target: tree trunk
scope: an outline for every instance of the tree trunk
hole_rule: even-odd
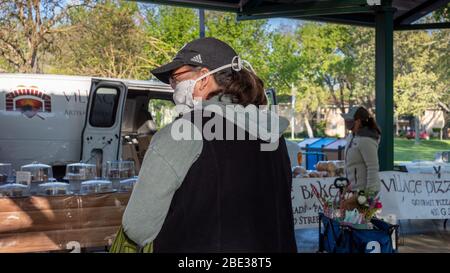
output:
[[[309,115],[308,113],[304,113],[303,118],[304,116],[304,120],[308,135],[309,138],[314,138],[314,134],[311,126],[309,122]]]
[[[294,139],[295,137],[295,114],[296,94],[297,90],[294,85],[294,83],[292,83],[291,86],[291,124],[291,138]]]
[[[420,144],[420,140],[419,138],[420,134],[419,123],[419,118],[416,116],[414,117],[415,121],[415,144]]]
[[[395,120],[396,126],[395,133],[396,137],[399,137],[399,130],[400,132],[399,123],[399,116],[397,115],[395,115]]]
[[[316,114],[317,116],[317,123],[320,123],[321,121],[321,108],[322,107],[318,106]]]
[[[450,112],[445,112],[444,110],[444,126],[441,131],[443,135],[443,139],[449,139],[449,136],[448,131],[450,127]]]

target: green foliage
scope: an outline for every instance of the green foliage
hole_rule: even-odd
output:
[[[174,106],[172,102],[162,99],[151,99],[149,102],[148,109],[152,116],[158,130],[174,120],[176,113],[173,111],[171,111],[173,107]]]
[[[447,5],[433,12],[432,16],[435,21],[440,22],[449,22],[450,20],[450,3],[447,4]]]
[[[105,0],[97,1],[95,7],[81,7],[70,13],[68,24],[80,26],[77,30],[69,33],[60,41],[63,54],[59,54],[57,62],[57,69],[66,74],[77,74],[108,77],[144,79],[150,78],[149,68],[157,63],[148,56],[147,51],[158,52],[163,55],[164,51],[159,40],[145,34],[143,30],[145,24],[137,4],[132,2],[122,1]]]
[[[267,80],[272,87],[276,88],[278,95],[291,95],[292,86],[297,84],[301,77],[301,64],[299,43],[293,33],[275,33],[271,35],[270,45],[271,51],[267,57],[269,70]]]
[[[266,82],[266,86],[273,87],[267,84],[269,69],[269,63],[267,57],[269,50],[270,35],[267,30],[267,20],[236,21],[235,14],[210,11],[206,11],[205,14],[206,36],[218,38],[231,45],[239,55],[244,59],[250,62],[259,77]]]
[[[162,42],[161,47],[164,54],[158,51],[155,51],[145,45],[145,50],[149,58],[155,60],[153,67],[158,66],[171,60],[179,49],[185,44],[199,37],[198,16],[196,10],[192,9],[167,6],[162,5],[156,8],[152,8],[146,11],[146,23],[145,30],[147,35],[156,39]]]
[[[414,33],[402,32],[396,34],[395,47],[395,76],[394,89],[395,87],[394,97],[396,109],[396,113],[400,115],[409,114],[416,116],[422,115],[426,109],[435,108],[439,102],[443,100],[449,88],[448,79],[444,79],[439,75],[437,63],[438,62],[437,53],[433,48],[435,41],[430,33],[424,31],[412,32]]]
[[[323,121],[323,120],[317,123],[316,123],[314,136],[317,137],[325,137],[326,135],[325,131],[326,127],[326,121]]]
[[[328,24],[308,23],[296,31],[301,44],[301,64],[302,78],[304,83],[309,86],[317,85],[327,90],[328,95],[323,97],[322,101],[330,98],[332,103],[340,107],[341,111],[345,111],[345,105],[358,104],[366,106],[370,110],[373,108],[372,101],[374,97],[374,50],[373,46],[374,40],[374,35],[373,31],[362,28],[356,28],[347,26]]]

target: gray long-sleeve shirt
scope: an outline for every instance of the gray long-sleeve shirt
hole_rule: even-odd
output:
[[[351,184],[353,192],[361,190],[374,192],[378,192],[380,189],[379,166],[378,157],[378,141],[368,133],[363,132],[355,136],[351,135],[347,138],[347,143],[345,152],[346,156],[345,160],[347,177]]]
[[[128,237],[140,246],[144,246],[154,240],[161,229],[170,206],[174,193],[180,186],[190,168],[202,152],[203,143],[200,131],[202,129],[194,126],[186,115],[163,128],[154,135],[144,158],[137,182],[123,216],[122,225]],[[272,118],[261,119],[261,117],[254,119],[243,111],[237,111],[234,116],[227,116],[226,118],[258,137],[274,139],[278,139],[288,126],[288,121],[272,112],[263,112]],[[209,110],[220,114],[226,107],[233,106],[230,99],[224,96],[221,101],[216,96],[203,103],[205,107],[212,106]],[[188,129],[188,135],[197,135],[201,138],[177,140],[173,133],[181,130],[184,135]],[[278,127],[270,123],[278,119]]]

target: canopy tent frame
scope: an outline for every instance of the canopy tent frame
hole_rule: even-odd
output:
[[[280,0],[138,0],[142,2],[149,2],[159,4],[179,6],[200,9],[205,9],[226,12],[232,12],[237,14],[237,20],[248,20],[272,18],[278,17],[362,26],[375,28],[375,65],[376,119],[382,131],[379,155],[380,171],[394,170],[394,113],[393,90],[393,35],[394,31],[450,28],[450,22],[418,24],[413,23],[431,12],[449,4],[450,0],[340,0],[298,0],[294,1]]]

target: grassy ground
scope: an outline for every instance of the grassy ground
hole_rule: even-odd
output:
[[[434,160],[436,153],[440,151],[450,151],[450,140],[442,140],[444,141],[436,140],[421,140],[417,146],[414,140],[410,140],[402,138],[394,138],[394,161],[397,162],[419,160]],[[299,142],[303,139],[292,139],[296,142]]]
[[[394,141],[394,160],[397,162],[403,161],[422,160],[434,160],[436,152],[443,151],[450,151],[450,140],[442,140],[444,141],[436,140],[421,140],[419,144],[416,145],[414,140],[410,140],[397,138]]]

